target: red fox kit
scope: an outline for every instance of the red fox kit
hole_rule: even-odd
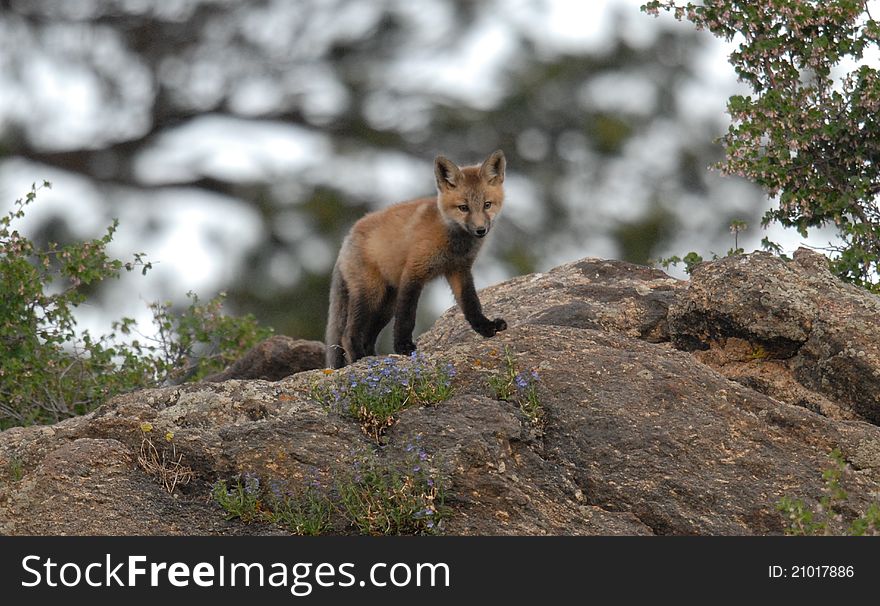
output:
[[[375,342],[380,332],[394,315],[394,352],[407,355],[416,349],[412,339],[418,300],[424,285],[433,278],[444,276],[451,287],[456,300],[466,319],[476,332],[488,338],[508,327],[501,318],[491,320],[484,315],[474,285],[471,269],[477,254],[503,204],[503,185],[506,161],[501,150],[492,153],[480,166],[459,167],[443,156],[435,158],[434,169],[438,196],[401,203],[366,215],[357,222],[344,240],[332,274],[326,341],[327,349],[327,366],[335,369],[369,355],[375,355]]]

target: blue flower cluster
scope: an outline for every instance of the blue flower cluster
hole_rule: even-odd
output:
[[[317,386],[314,396],[329,408],[346,412],[369,425],[369,434],[377,434],[393,422],[393,415],[404,408],[412,405],[437,403],[448,398],[452,392],[452,379],[456,373],[453,364],[431,363],[422,353],[414,352],[408,360],[390,356],[370,359],[367,363],[366,374],[361,370],[350,369]]]
[[[533,370],[528,373],[521,372],[515,375],[514,381],[518,389],[521,391],[525,390],[535,382],[539,382],[539,374]]]
[[[245,472],[243,475],[245,493],[250,496],[255,496],[260,494],[260,479],[254,472]]]

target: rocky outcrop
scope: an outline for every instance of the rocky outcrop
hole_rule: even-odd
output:
[[[324,363],[325,350],[322,342],[295,339],[282,335],[274,335],[259,343],[244,354],[241,358],[224,370],[206,377],[205,381],[220,382],[232,379],[257,379],[276,381],[296,373],[321,367]]]
[[[796,384],[809,391],[801,391],[795,402],[817,410],[837,408],[880,425],[880,298],[836,279],[829,271],[824,256],[801,248],[790,263],[766,253],[727,258],[697,267],[685,295],[672,306],[669,323],[674,345],[686,350],[739,349],[739,354],[729,351],[726,357],[705,356],[701,359],[729,368],[732,376],[754,388],[786,399],[786,386]],[[762,361],[751,365],[757,372],[734,365],[750,359]]]
[[[458,310],[449,310],[417,343],[428,358],[455,365],[454,396],[438,404],[403,410],[378,448],[352,419],[313,400],[313,386],[329,379],[321,370],[299,372],[276,382],[237,379],[148,390],[119,396],[92,413],[48,427],[14,428],[0,434],[0,534],[233,534],[282,532],[278,527],[229,521],[207,497],[213,481],[247,471],[291,485],[317,480],[324,487],[351,467],[353,449],[382,461],[403,461],[414,442],[431,454],[439,474],[447,478],[448,534],[774,534],[785,526],[774,505],[784,494],[814,503],[823,495],[822,473],[832,448],[839,448],[853,470],[845,477],[850,514],[866,507],[880,488],[880,406],[877,402],[879,299],[833,279],[820,255],[801,251],[789,262],[758,253],[700,265],[689,282],[676,280],[659,271],[620,262],[587,259],[487,288],[480,295],[489,316],[505,318],[510,328],[488,340],[470,331]],[[502,368],[508,350],[518,370],[536,370],[543,423],[536,426],[516,404],[498,399],[486,380]],[[170,494],[138,462],[146,435],[169,439],[193,478]]]

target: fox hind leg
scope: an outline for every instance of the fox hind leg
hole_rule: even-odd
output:
[[[326,367],[336,369],[343,367],[346,363],[342,340],[347,328],[349,297],[347,285],[337,268],[334,268],[331,280],[330,301],[325,339],[326,349]]]
[[[346,326],[342,339],[342,344],[348,359],[348,363],[352,363],[366,356],[365,344],[368,331],[372,322],[372,315],[367,298],[350,293]]]
[[[394,303],[396,295],[395,289],[391,286],[387,286],[381,300],[375,308],[371,310],[369,323],[365,335],[364,346],[365,356],[372,356],[376,355],[375,347],[378,336],[392,318],[394,311]]]

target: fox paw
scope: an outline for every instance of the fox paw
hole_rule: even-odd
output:
[[[497,318],[492,320],[487,319],[479,325],[474,327],[478,333],[485,337],[492,337],[498,332],[505,330],[507,326],[506,322],[501,318]]]
[[[397,342],[395,342],[394,347],[395,353],[403,355],[408,355],[415,351],[416,347],[412,340]]]

